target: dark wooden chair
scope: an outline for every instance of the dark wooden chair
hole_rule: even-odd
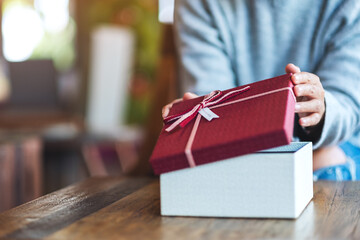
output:
[[[79,135],[83,128],[83,119],[78,115],[65,109],[62,104],[59,95],[58,73],[54,67],[52,60],[28,60],[24,62],[7,62],[8,75],[10,80],[11,92],[10,98],[0,107],[0,130],[3,135],[10,139],[14,136],[21,136],[26,138],[27,134],[30,133],[38,137],[43,146],[40,150],[41,161],[32,160],[34,165],[29,164],[23,165],[26,169],[25,170],[29,175],[40,176],[39,181],[47,180],[40,183],[42,188],[41,193],[46,192],[53,191],[82,179],[84,176],[76,173],[72,174],[78,164],[82,160]],[[31,199],[29,198],[20,197],[15,204],[21,203]],[[17,172],[15,181],[20,181],[22,175]],[[15,184],[14,189],[19,192],[19,186]],[[31,187],[27,187],[28,191],[37,187],[34,185]],[[6,164],[7,167],[11,170],[11,165]],[[20,158],[21,162],[28,158]],[[4,161],[9,158],[4,155]],[[31,184],[30,180],[27,184]]]
[[[3,103],[0,109],[0,129],[14,129],[18,130],[23,129],[40,130],[58,123],[72,123],[80,127],[82,126],[82,119],[74,114],[65,110],[62,105],[59,95],[58,80],[58,75],[51,59],[43,60],[29,60],[22,62],[6,62],[10,82],[11,90],[10,96],[7,102]]]
[[[22,62],[7,62],[11,87],[11,93],[9,101],[7,105],[7,109],[29,111],[51,110],[51,112],[60,108],[59,97],[58,99],[57,74],[53,62],[49,58],[44,60],[29,60]]]
[[[43,146],[41,138],[35,135],[15,135],[13,134],[9,135],[2,133],[0,140],[0,191],[1,195],[0,200],[0,212],[11,208],[42,196],[43,192],[43,183],[42,179],[43,175],[42,146]]]

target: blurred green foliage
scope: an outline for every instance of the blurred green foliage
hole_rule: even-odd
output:
[[[158,21],[158,0],[88,0],[86,8],[87,12],[84,13],[87,18],[85,21],[90,30],[101,24],[114,24],[130,28],[135,33],[136,37],[134,70],[129,91],[130,92],[128,101],[126,122],[130,124],[142,125],[146,119],[149,110],[150,100],[150,95],[155,78],[156,72],[156,68],[159,56],[159,39],[161,35],[160,23]],[[59,32],[55,33],[46,32],[41,42],[35,49],[31,57],[32,59],[51,58],[59,71],[67,71],[72,69],[74,65],[76,57],[75,45],[76,29],[77,27],[75,22],[70,16],[70,20],[66,28]],[[19,4],[34,7],[34,0],[5,0],[3,3],[3,9],[5,12],[7,7],[13,4]]]
[[[60,71],[66,71],[71,69],[74,65],[76,57],[75,46],[76,24],[71,18],[66,28],[60,32],[56,33],[45,32],[45,34],[42,40],[38,46],[34,50],[32,54],[31,59],[51,58],[54,62],[56,69]]]

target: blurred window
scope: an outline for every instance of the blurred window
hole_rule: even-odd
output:
[[[5,59],[12,62],[23,61],[30,59],[52,59],[57,69],[61,71],[69,70],[74,64],[75,60],[75,41],[76,25],[70,14],[71,0],[4,0],[3,5],[2,33],[3,39],[3,51]]]

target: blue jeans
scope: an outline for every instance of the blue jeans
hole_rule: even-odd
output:
[[[315,180],[321,180],[344,181],[353,181],[360,180],[360,148],[357,147],[348,142],[346,142],[338,146],[343,150],[347,157],[347,162],[344,164],[327,167],[316,170],[313,174]]]

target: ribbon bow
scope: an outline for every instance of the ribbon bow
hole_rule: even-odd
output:
[[[172,122],[173,122],[169,127],[165,129],[165,131],[170,132],[174,129],[179,125],[181,126],[179,127],[185,127],[190,121],[194,119],[201,109],[202,109],[216,105],[225,101],[246,91],[250,89],[250,86],[248,86],[243,88],[236,90],[231,91],[223,95],[223,92],[219,90],[214,91],[204,97],[204,98],[200,103],[196,105],[191,109],[179,114],[174,115],[164,118],[164,123],[166,124]]]

